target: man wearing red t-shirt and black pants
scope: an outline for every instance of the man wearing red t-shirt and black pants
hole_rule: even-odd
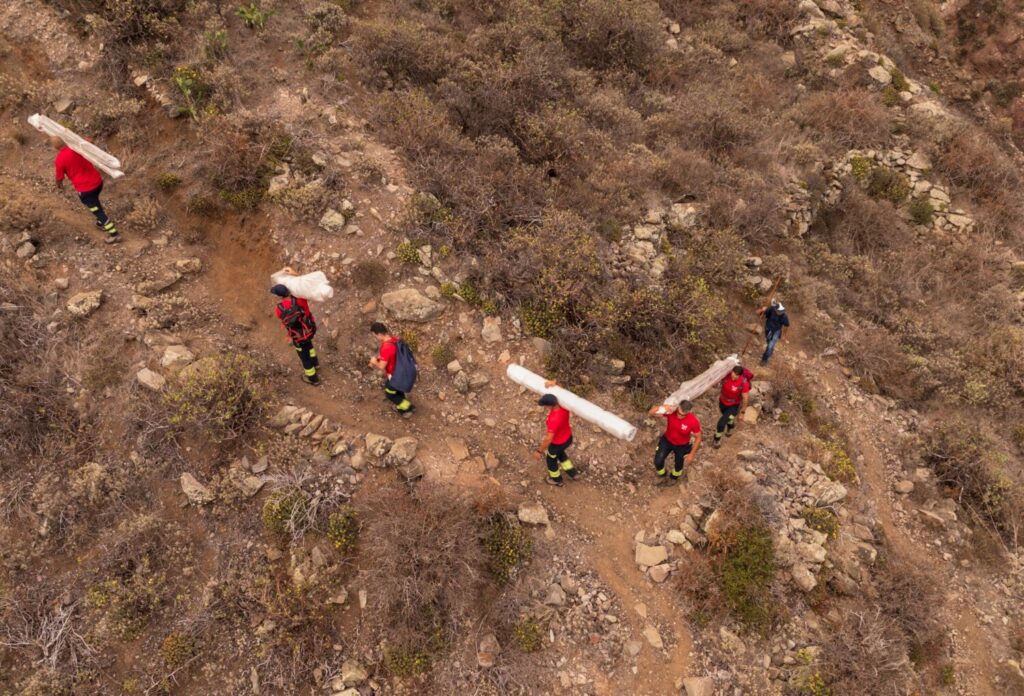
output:
[[[59,138],[55,136],[51,138],[51,143],[58,151],[55,162],[56,187],[61,190],[65,177],[70,179],[82,202],[96,217],[96,226],[107,233],[106,243],[114,243],[120,241],[120,236],[114,224],[108,217],[102,207],[99,197],[103,187],[102,177],[95,167],[83,156],[69,147]]]
[[[303,382],[317,386],[320,382],[317,370],[319,365],[318,358],[312,339],[316,332],[316,324],[306,299],[294,297],[285,285],[279,284],[271,288],[270,293],[282,298],[275,311],[276,315],[282,322],[294,347],[298,354],[304,371]]]
[[[654,464],[660,484],[666,484],[679,480],[684,470],[684,464],[691,464],[700,446],[702,437],[700,421],[692,411],[693,404],[688,401],[682,401],[675,409],[669,405],[651,407],[649,415],[661,415],[666,418],[666,430],[659,440],[654,459]],[[665,461],[670,453],[674,455],[674,465],[670,476],[666,475]]]
[[[403,415],[412,413],[416,407],[407,399],[406,394],[394,388],[390,381],[395,369],[398,349],[398,338],[391,335],[387,327],[379,322],[374,322],[371,326],[371,332],[380,344],[378,356],[370,359],[369,363],[370,367],[380,370],[385,374],[386,379],[384,387],[385,396],[395,407],[396,411]]]
[[[737,365],[732,371],[722,382],[719,404],[721,416],[717,424],[714,439],[714,448],[720,448],[723,435],[730,436],[737,424],[737,417],[741,410],[746,408],[749,400],[750,382],[744,372],[744,367]]]
[[[564,485],[562,470],[573,480],[579,473],[566,452],[573,442],[569,411],[559,405],[557,398],[552,394],[544,394],[538,401],[539,405],[548,407],[549,411],[546,421],[546,436],[535,453],[535,457],[539,459],[544,454],[549,474],[547,483],[558,486]],[[546,386],[553,386],[554,382],[549,382]]]

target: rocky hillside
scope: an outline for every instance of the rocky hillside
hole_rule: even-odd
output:
[[[7,455],[0,460],[0,694],[640,694],[825,696],[1024,693],[1024,559],[1021,555],[1024,339],[1018,12],[1013,4],[759,0],[520,0],[278,1],[231,5],[203,0],[26,0],[0,6],[0,289],[0,425]],[[663,424],[645,411],[716,358],[736,351],[756,373],[749,407],[720,450],[709,447],[718,411],[713,392],[696,403],[706,442],[679,485],[658,486],[650,460]],[[631,444],[577,421],[572,456],[582,475],[555,489],[532,454],[543,435],[543,410],[504,374],[515,361],[642,426]],[[75,196],[52,189],[54,151],[24,120],[35,111],[49,114],[120,157],[128,176],[104,186],[103,201],[124,239],[108,247]],[[336,296],[314,306],[322,387],[306,386],[268,295],[270,274],[284,266],[326,272]],[[394,414],[372,369],[370,322],[384,321],[416,350],[421,371],[409,419]],[[768,366],[757,367],[761,338],[755,315],[777,281],[794,326]]]

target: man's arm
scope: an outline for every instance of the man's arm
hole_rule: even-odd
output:
[[[545,437],[538,448],[534,453],[534,457],[537,459],[540,459],[551,443],[553,439],[554,433],[549,431],[547,432]]]
[[[702,440],[702,433],[697,431],[694,435],[693,446],[690,453],[686,456],[685,461],[688,465],[692,462],[701,446]]]
[[[650,408],[647,415],[659,415],[664,416],[671,412],[673,407],[668,403],[661,405],[655,405]]]

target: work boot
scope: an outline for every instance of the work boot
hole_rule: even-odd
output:
[[[318,377],[310,377],[302,374],[302,381],[310,385],[315,386],[320,386],[321,383]]]
[[[713,448],[718,449],[721,447],[722,442],[722,438],[720,437],[715,437],[713,440]]]
[[[105,244],[116,244],[121,242],[121,238],[119,233],[114,233],[112,234],[108,234],[104,240]]]
[[[735,428],[729,428],[725,433],[725,437],[730,437],[734,434]]]
[[[561,476],[557,477],[558,478],[547,476],[546,483],[553,486],[560,487],[564,486],[564,481]]]

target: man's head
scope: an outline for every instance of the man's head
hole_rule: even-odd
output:
[[[780,301],[776,298],[771,299],[771,307],[778,309],[781,305]]]
[[[59,150],[66,146],[63,140],[57,136],[54,135],[49,137],[49,141],[52,147]]]
[[[371,324],[370,331],[373,336],[380,342],[387,340],[390,336],[390,333],[386,325],[380,322],[375,322]]]
[[[284,298],[289,297],[290,293],[287,287],[282,284],[276,284],[270,289],[270,293],[278,297]]]
[[[736,376],[742,376],[744,372],[744,367],[743,369],[742,365],[737,365],[732,369],[732,373]]]
[[[677,408],[677,412],[682,415],[684,415],[691,412],[693,408],[693,403],[688,400],[683,400],[678,404]]]
[[[557,406],[559,402],[557,398],[552,394],[544,394],[539,398],[538,403],[539,405],[544,406],[550,408]]]

